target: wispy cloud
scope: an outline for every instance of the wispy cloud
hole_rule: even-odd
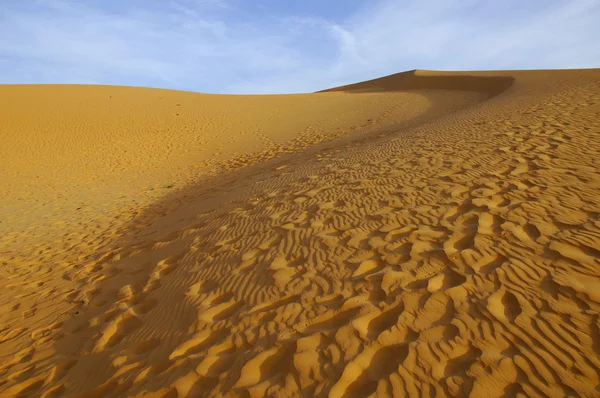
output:
[[[96,83],[153,86],[211,92],[256,93],[306,92],[414,68],[441,69],[482,69],[600,67],[600,0],[549,0],[492,2],[481,0],[448,1],[444,0],[383,0],[358,3],[342,1],[307,3],[311,8],[282,11],[262,2],[245,2],[241,0],[184,0],[158,1],[42,0],[27,2],[4,0],[0,6],[0,83]],[[335,7],[353,4],[352,11],[343,15],[335,13]]]

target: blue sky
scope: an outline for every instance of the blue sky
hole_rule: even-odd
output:
[[[0,83],[64,83],[109,84],[170,88],[213,93],[275,93],[308,92],[412,69],[467,70],[600,67],[600,0],[237,0],[0,0]]]

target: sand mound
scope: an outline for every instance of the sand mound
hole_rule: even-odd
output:
[[[485,94],[489,98],[498,95],[510,87],[514,81],[514,77],[509,75],[503,76],[498,76],[491,73],[479,72],[475,75],[465,72],[443,72],[420,70],[413,70],[367,81],[320,91],[323,92],[343,92],[356,93],[379,92],[389,92],[413,90],[443,90],[466,91],[477,92]]]
[[[370,133],[413,123],[456,110],[481,100],[477,92],[459,98],[449,93],[397,92],[350,96],[343,93],[260,96],[211,95],[165,90],[112,86],[0,85],[0,129],[2,136],[0,159],[3,175],[0,183],[0,235],[7,250],[21,250],[25,238],[27,244],[45,242],[75,231],[82,222],[98,231],[118,226],[107,221],[119,213],[122,222],[125,213],[137,211],[160,198],[172,188],[179,189],[205,175],[212,175],[295,151],[354,132]]]
[[[25,132],[44,124],[42,114],[52,101],[22,105],[20,118],[15,105],[2,126],[12,125],[11,150],[3,148],[8,178],[16,185],[19,174],[35,168],[39,181],[29,175],[2,200],[13,209],[9,235],[3,242],[23,249],[1,255],[0,326],[0,395],[7,396],[309,396],[346,397],[424,395],[449,396],[597,396],[600,392],[600,118],[600,70],[447,73],[415,71],[313,94],[293,96],[225,97],[129,88],[85,87],[3,87],[12,92],[64,90],[61,115],[51,122],[56,139]],[[46,220],[28,208],[36,199],[36,181],[49,206],[44,214],[53,221],[84,197],[88,213],[60,227],[48,222],[42,229],[49,242],[43,246],[25,243]],[[281,141],[273,147],[264,146],[258,133],[237,140],[245,160],[239,165],[228,142],[252,122],[265,135]],[[111,89],[132,96],[100,116],[93,93]],[[185,129],[204,113],[205,135],[213,138],[203,159],[192,138],[201,127]],[[190,107],[186,121],[165,121],[175,105],[164,106],[149,93]],[[105,205],[107,195],[125,190],[139,203],[133,212],[123,204]],[[60,169],[67,194],[61,199],[49,178],[54,168]],[[176,180],[176,187],[153,197],[145,188]],[[169,156],[163,155],[161,136],[165,130],[176,143]],[[124,163],[108,171],[102,169],[118,158],[118,148],[128,148]],[[74,150],[73,161],[50,152]],[[136,131],[130,137],[116,131],[125,124]],[[89,184],[97,187],[87,193],[89,176],[103,175]],[[84,100],[96,106],[66,107]],[[206,161],[206,173],[198,177],[200,161]],[[100,122],[97,132],[81,134]],[[304,142],[292,144],[302,130]],[[231,149],[215,156],[218,147]],[[102,130],[111,138],[103,143]]]

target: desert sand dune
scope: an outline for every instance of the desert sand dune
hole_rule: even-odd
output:
[[[2,188],[0,291],[0,396],[162,397],[239,396],[599,396],[600,387],[600,70],[441,72],[413,71],[313,94],[282,96],[218,96],[126,87],[0,86],[2,106]]]
[[[59,227],[66,233],[102,212],[104,220],[123,212],[123,208],[134,211],[164,195],[167,187],[178,189],[204,175],[239,167],[260,159],[269,159],[281,153],[291,152],[358,130],[379,129],[416,122],[419,116],[429,116],[458,109],[478,101],[478,94],[471,93],[455,99],[455,103],[448,104],[449,93],[423,95],[419,92],[385,93],[351,96],[342,93],[264,96],[211,95],[165,90],[110,86],[0,85],[0,126],[3,141],[0,149],[3,177],[0,182],[0,191],[4,193],[0,199],[0,232],[5,236],[14,233],[23,242],[23,230],[30,229],[26,237],[29,243],[47,242],[55,238]],[[451,106],[441,109],[436,102]],[[96,230],[106,229],[102,223]],[[10,241],[11,248],[19,242]]]
[[[413,90],[448,90],[478,92],[486,95],[490,98],[501,93],[510,87],[514,81],[514,77],[509,75],[500,76],[493,72],[479,72],[475,75],[468,72],[444,72],[420,70],[414,70],[367,81],[320,91],[323,92],[338,92],[357,93],[380,92],[389,92]]]

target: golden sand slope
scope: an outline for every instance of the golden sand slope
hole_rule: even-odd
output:
[[[81,222],[98,232],[117,225],[107,222],[125,210],[136,211],[165,194],[167,187],[178,189],[204,175],[234,168],[286,152],[290,152],[361,129],[374,130],[413,122],[420,117],[458,109],[479,100],[480,95],[472,93],[461,97],[450,108],[438,109],[435,104],[441,102],[448,103],[449,94],[425,95],[418,92],[373,93],[357,96],[342,93],[264,96],[207,95],[166,90],[103,86],[0,85],[0,131],[2,135],[0,158],[3,175],[0,181],[0,234],[11,238],[0,241],[13,250],[21,250],[24,238],[29,243],[40,243],[74,231]]]
[[[344,87],[342,91],[299,96],[227,97],[128,88],[86,87],[2,87],[2,106],[10,117],[0,120],[5,141],[0,158],[6,174],[0,228],[11,233],[3,242],[19,249],[0,255],[0,395],[105,396],[317,396],[343,397],[376,395],[497,396],[597,396],[600,392],[600,70],[462,73],[411,72]],[[192,180],[203,160],[212,179],[153,194],[171,180],[180,186]],[[117,90],[129,99],[102,107],[103,90]],[[23,99],[33,89],[37,96],[13,106],[4,93]],[[253,154],[238,164],[249,166],[235,171],[234,152]],[[84,216],[66,215],[82,200],[88,208]],[[190,112],[184,120],[171,115],[178,102]],[[106,206],[115,193],[127,192],[130,197]],[[64,111],[50,119],[43,115],[50,106]],[[44,247],[28,243],[42,235],[49,241]],[[51,101],[52,92],[61,93],[61,101]],[[304,130],[303,142],[291,143]],[[60,169],[59,183],[49,180]],[[264,135],[277,143],[260,143]],[[138,207],[128,214],[134,199]]]

